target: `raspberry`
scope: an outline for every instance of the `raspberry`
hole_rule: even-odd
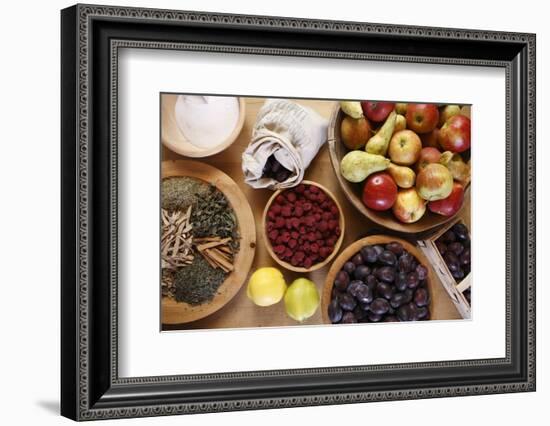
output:
[[[285,224],[285,220],[281,217],[277,217],[275,221],[275,228],[278,229],[283,228]]]
[[[292,223],[291,219],[286,219],[285,224],[286,229],[290,230],[292,227]]]
[[[314,244],[311,244],[310,248],[312,253],[316,253],[319,252],[319,245],[318,247],[317,243],[312,243]]]
[[[292,256],[292,250],[290,248],[286,248],[284,252],[283,257],[285,259],[290,259]]]
[[[311,227],[316,223],[315,217],[313,216],[307,216],[304,221],[306,225],[306,226]]]
[[[297,193],[302,194],[305,190],[305,185],[303,184],[298,185],[295,189],[295,190]]]
[[[307,237],[308,241],[312,242],[316,240],[316,237],[314,233],[312,232],[311,232],[307,234]]]
[[[323,192],[320,192],[317,196],[318,201],[322,203],[323,202],[327,199],[327,195]]]
[[[295,257],[299,260],[297,261],[301,262],[303,261],[305,257],[305,253],[303,251],[300,251],[296,252]]]
[[[296,200],[296,194],[294,192],[288,191],[286,195],[287,200],[292,203],[294,203]]]
[[[318,223],[318,227],[319,231],[323,232],[327,231],[328,227],[328,225],[327,221],[323,220]]]
[[[282,234],[282,240],[284,243],[288,243],[290,239],[290,233],[288,231],[284,231]]]
[[[303,210],[306,212],[311,210],[312,208],[312,204],[308,202],[307,202],[303,204]]]
[[[290,221],[293,228],[298,229],[300,225],[300,220],[298,218],[294,217],[290,220]]]
[[[288,247],[292,249],[296,247],[297,245],[297,241],[294,239],[290,239],[288,242]]]
[[[306,257],[303,263],[303,264],[306,269],[311,267],[313,263],[313,259],[312,261],[311,257]]]
[[[304,212],[303,208],[300,206],[295,206],[295,210],[294,213],[296,217],[302,217]]]
[[[285,250],[285,247],[282,245],[278,245],[273,248],[273,249],[276,254],[279,255],[283,254]]]
[[[321,221],[322,217],[323,216],[319,213],[315,213],[314,216],[316,222],[317,222]]]
[[[270,207],[270,211],[272,211],[277,215],[281,213],[281,206],[278,204],[273,204],[271,208]]]
[[[331,254],[332,250],[331,248],[327,247],[322,247],[319,252],[321,258],[325,259],[326,258]]]
[[[337,218],[339,217],[339,211],[337,206],[333,203],[331,207],[330,206],[330,210],[334,217]]]
[[[275,202],[281,206],[286,204],[286,202],[285,197],[281,194],[275,198]]]
[[[329,212],[325,212],[322,214],[322,218],[324,221],[328,221],[332,219],[332,214]]]
[[[277,230],[273,230],[269,232],[268,236],[270,240],[270,241],[274,241],[278,237],[279,233]]]
[[[282,208],[281,213],[283,217],[290,217],[292,213],[292,210],[291,206],[287,205]]]
[[[335,220],[330,220],[328,223],[328,229],[332,231],[334,231],[338,225],[338,222]]]
[[[291,238],[296,239],[298,239],[300,234],[298,234],[300,233],[296,231],[292,231],[291,234]]]
[[[300,234],[304,234],[306,233],[306,229],[305,226],[300,226],[299,231]]]
[[[282,235],[280,235],[276,238],[275,243],[279,245],[282,244],[283,244],[283,239]]]

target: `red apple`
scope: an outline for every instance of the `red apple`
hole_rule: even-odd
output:
[[[376,122],[380,122],[384,121],[395,107],[395,103],[383,102],[362,101],[361,104],[363,111],[364,115],[370,120]]]
[[[407,127],[417,133],[428,133],[435,129],[439,120],[439,111],[436,104],[408,104],[406,117],[407,121]]]
[[[422,144],[420,139],[417,134],[410,130],[407,129],[396,132],[391,138],[388,149],[388,154],[394,164],[409,166],[417,162],[422,148]]]
[[[417,173],[422,169],[429,164],[439,162],[441,156],[441,152],[437,148],[431,147],[425,147],[420,151],[420,155],[416,167]]]
[[[450,117],[441,128],[438,135],[438,141],[442,148],[447,151],[458,152],[458,153],[463,152],[470,148],[471,136],[471,123],[469,118],[463,115],[455,115]]]
[[[426,210],[426,203],[418,194],[414,187],[408,189],[400,190],[397,195],[397,198],[393,206],[392,210],[396,218],[402,222],[407,223],[412,223],[418,221],[424,214]]]
[[[391,176],[385,172],[381,172],[370,175],[367,179],[364,186],[362,199],[364,204],[369,208],[374,210],[381,211],[386,210],[392,207],[397,197],[397,185]]]
[[[429,202],[428,205],[429,210],[435,213],[445,216],[453,216],[459,211],[462,206],[464,198],[464,187],[459,183],[455,182],[452,191],[448,197],[444,199]]]
[[[417,174],[416,183],[416,188],[420,197],[428,201],[440,200],[448,197],[453,189],[453,178],[449,170],[444,166],[438,163],[432,163],[427,165]]]

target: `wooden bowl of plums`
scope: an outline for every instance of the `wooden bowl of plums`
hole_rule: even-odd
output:
[[[433,273],[426,258],[417,247],[404,240],[384,235],[374,235],[358,240],[346,248],[334,261],[327,275],[323,290],[321,307],[324,324],[343,324],[415,321],[430,320],[433,308],[432,298],[434,281]]]
[[[328,129],[329,151],[332,165],[343,192],[350,202],[367,218],[386,228],[405,233],[420,233],[444,224],[458,214],[470,200],[470,107],[455,105],[347,101],[338,103],[333,112]]]

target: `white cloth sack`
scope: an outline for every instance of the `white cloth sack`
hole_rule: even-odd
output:
[[[328,121],[311,109],[288,100],[280,99],[268,99],[258,113],[252,136],[251,142],[242,155],[242,167],[245,178],[245,182],[254,188],[267,188],[276,189],[293,187],[299,184],[304,178],[305,170],[309,165],[327,139],[327,131]],[[279,182],[274,179],[262,176],[264,167],[268,159],[272,154],[281,165],[291,171],[290,177],[284,182]]]

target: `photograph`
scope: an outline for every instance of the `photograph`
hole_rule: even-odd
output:
[[[536,116],[537,34],[483,21],[464,29],[469,14],[460,9],[461,19],[417,20],[394,6],[380,23],[374,15],[312,17],[266,13],[255,14],[79,4],[61,10],[61,159],[61,267],[60,333],[61,415],[76,420],[127,418],[382,402],[404,406],[408,401],[536,391]],[[443,419],[452,409],[432,416]]]
[[[338,325],[471,319],[471,237],[470,212],[471,152],[471,119],[476,106],[460,104],[411,103],[404,100],[345,100],[276,98],[184,93],[160,93],[160,276],[161,331],[208,329]]]

